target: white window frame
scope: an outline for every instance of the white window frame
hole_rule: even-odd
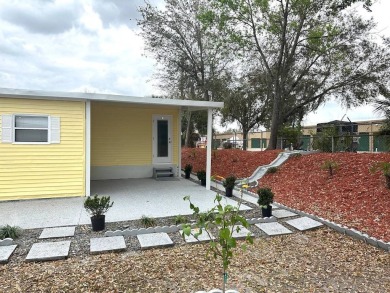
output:
[[[51,140],[51,122],[50,115],[44,114],[13,114],[12,129],[12,143],[15,144],[32,144],[43,145],[50,144]],[[34,130],[47,130],[48,135],[47,137],[47,141],[45,142],[19,142],[15,141],[15,137],[16,137],[15,133],[17,129]],[[15,118],[16,116],[29,117],[46,117],[48,120],[48,124],[47,128],[30,128],[16,127],[15,124]]]

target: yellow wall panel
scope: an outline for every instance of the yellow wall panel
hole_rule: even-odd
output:
[[[152,116],[155,114],[172,115],[173,157],[173,163],[178,164],[178,120],[179,110],[175,108],[155,107],[153,108],[120,103],[113,103],[93,102],[91,108],[91,166],[131,166],[152,165]]]
[[[85,102],[64,101],[0,98],[0,114],[42,114],[60,117],[61,129],[61,143],[42,145],[0,143],[0,200],[8,200],[76,196],[85,196]],[[0,138],[1,136],[1,118],[0,120]]]

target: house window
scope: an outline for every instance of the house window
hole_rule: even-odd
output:
[[[18,115],[14,115],[14,141],[17,142],[45,143],[49,142],[49,116],[38,116]]]

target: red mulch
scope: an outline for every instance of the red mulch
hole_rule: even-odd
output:
[[[334,154],[320,153],[290,159],[275,173],[264,176],[259,182],[260,186],[271,187],[275,194],[275,201],[296,209],[311,213],[349,227],[354,228],[386,242],[390,242],[390,190],[386,188],[384,176],[379,172],[373,174],[369,172],[370,165],[376,161],[390,161],[390,154],[370,154],[338,153]],[[340,166],[331,178],[329,172],[320,168],[325,160],[335,160]]]
[[[390,161],[390,153],[374,154],[336,153],[338,154],[319,153],[291,159],[281,166],[276,173],[267,175],[260,180],[260,186],[266,186],[271,187],[275,194],[275,201],[300,210],[311,213],[335,222],[361,231],[386,242],[390,242],[390,190],[386,189],[384,176],[379,172],[371,174],[368,167],[375,161]],[[212,151],[212,175],[217,175],[225,177],[233,174],[239,178],[249,177],[258,166],[268,164],[277,157],[278,151],[252,152],[232,149]],[[205,169],[206,149],[182,149],[182,168],[188,163],[193,164],[193,172]],[[320,168],[325,160],[333,160],[339,163],[339,168],[332,177],[329,177],[328,172]]]
[[[263,151],[245,151],[237,149],[225,149],[221,150],[212,150],[212,165],[211,176],[219,176],[226,177],[230,175],[234,175],[238,178],[245,178],[251,176],[258,166],[269,164],[276,158],[280,151],[281,150]],[[193,168],[192,172],[196,173],[197,171],[206,169],[206,149],[202,148],[182,148],[182,169],[187,164],[191,164]]]

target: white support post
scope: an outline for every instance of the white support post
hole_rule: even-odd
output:
[[[85,133],[85,194],[86,196],[90,196],[90,192],[91,176],[90,171],[91,173],[91,103],[88,99],[88,101],[86,101],[86,105],[85,112],[86,110]]]
[[[211,184],[210,180],[211,174],[211,161],[212,141],[212,126],[213,122],[212,115],[212,110],[210,107],[208,110],[207,129],[207,149],[206,168],[206,189],[209,190],[211,189]]]
[[[182,109],[179,110],[178,119],[178,155],[178,171],[177,175],[180,179],[181,175],[181,163],[182,165],[181,156],[181,148],[182,150],[181,143],[181,138],[182,120],[182,113],[183,113]]]

